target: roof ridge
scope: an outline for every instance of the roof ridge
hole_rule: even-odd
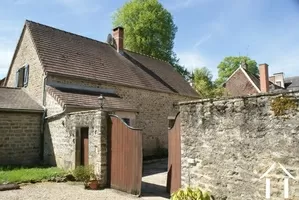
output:
[[[151,56],[146,54],[144,54],[140,52],[133,51],[131,50],[125,49],[126,51],[130,51],[129,52],[138,54],[144,56],[157,60],[164,62],[172,66],[170,63],[164,60],[160,59],[156,57]]]
[[[26,20],[26,26],[27,24],[29,25],[30,23],[35,24],[41,26],[42,26],[58,31],[74,36],[80,37],[84,39],[93,41],[107,45],[111,46],[109,44],[95,39],[85,36],[84,36],[74,33],[67,31],[57,28],[55,28],[55,27],[43,24],[29,20]]]

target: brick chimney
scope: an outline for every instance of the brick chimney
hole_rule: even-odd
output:
[[[260,89],[262,93],[266,93],[269,92],[269,79],[268,68],[268,64],[264,63],[266,64],[261,64],[259,65],[260,81]]]
[[[122,53],[123,53],[124,45],[124,41],[123,43],[124,37],[124,28],[119,26],[119,27],[114,28],[113,31],[113,37],[116,43],[116,46],[117,52]]]

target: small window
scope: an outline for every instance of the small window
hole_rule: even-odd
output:
[[[281,81],[276,81],[276,85],[281,86]]]
[[[25,65],[16,72],[16,87],[27,87],[29,79],[29,65]]]
[[[128,118],[122,118],[123,121],[129,126],[130,126],[130,119]]]

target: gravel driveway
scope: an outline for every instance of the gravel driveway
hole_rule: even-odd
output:
[[[21,186],[21,189],[17,190],[5,191],[0,192],[0,200],[39,200],[43,199],[48,200],[92,200],[96,199],[103,200],[139,200],[162,200],[169,199],[165,186],[166,184],[166,176],[167,160],[164,160],[153,163],[144,165],[144,170],[142,186],[142,194],[140,198],[125,193],[110,189],[98,190],[85,190],[82,184],[74,182],[60,183],[52,183],[48,182],[42,183],[32,184]]]

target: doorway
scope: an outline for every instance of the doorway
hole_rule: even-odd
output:
[[[88,166],[89,164],[89,159],[88,161],[89,153],[89,140],[88,135],[89,128],[87,127],[81,127],[83,128],[78,128],[76,132],[76,166]]]

